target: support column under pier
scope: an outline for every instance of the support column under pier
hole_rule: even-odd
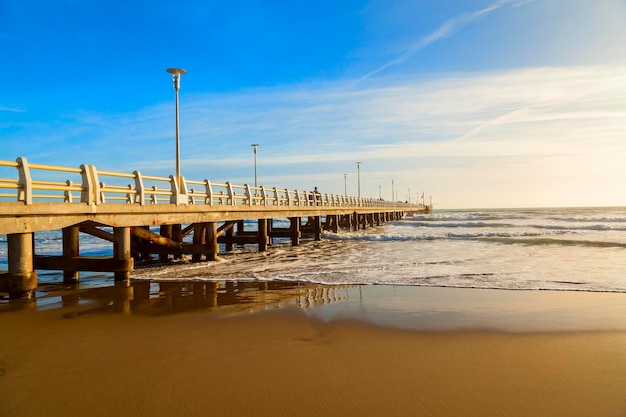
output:
[[[226,231],[225,235],[227,239],[226,240],[225,249],[227,252],[231,252],[234,250],[234,246],[233,239],[235,232],[234,227],[229,227]]]
[[[114,259],[126,260],[131,259],[131,235],[129,227],[113,227],[114,240],[113,255]],[[130,278],[130,273],[132,269],[132,262],[130,262],[130,269],[126,270],[116,271],[114,273],[114,280],[125,280]]]
[[[219,248],[218,241],[217,222],[208,222],[204,223],[205,243],[207,247],[206,260],[209,261],[216,261],[218,258]],[[232,228],[230,229],[232,233]]]
[[[338,232],[338,215],[327,215],[325,216],[325,220],[323,223],[323,230],[328,230],[333,232],[336,233]]]
[[[344,227],[346,231],[351,232],[353,229],[353,224],[352,215],[350,214],[346,214],[341,217],[341,219],[338,225]]]
[[[292,246],[299,246],[301,231],[300,233],[301,223],[301,218],[299,217],[291,217],[293,218],[289,218],[290,222],[291,236]]]
[[[173,224],[172,227],[172,235],[171,239],[177,242],[183,243],[183,236],[182,225],[180,224]],[[176,259],[180,259],[184,258],[182,253],[178,253],[174,255],[175,260]]]
[[[62,229],[63,253],[63,258],[74,258],[79,256],[79,227],[75,226],[71,226]],[[63,269],[63,282],[66,284],[70,284],[78,282],[79,278],[79,273],[77,270],[69,269]]]
[[[245,235],[245,224],[244,220],[238,220],[236,224],[236,231],[235,235],[237,236],[241,236]],[[242,247],[245,245],[242,243],[238,243],[237,245],[238,247]]]
[[[267,251],[268,241],[268,223],[267,219],[258,219],[258,248],[259,252]]]
[[[206,243],[205,227],[205,223],[197,223],[193,225],[194,229],[193,234],[193,243],[198,245],[202,245]],[[192,261],[197,262],[201,261],[202,255],[199,253],[192,253]]]
[[[273,245],[274,243],[273,237],[272,236],[273,224],[274,220],[272,219],[267,219],[267,227],[268,241],[268,245]]]
[[[315,241],[319,241],[321,240],[322,228],[321,216],[315,216],[314,219],[314,239]]]
[[[166,238],[170,239],[172,236],[172,225],[161,225],[160,228],[160,235]],[[159,254],[159,259],[161,263],[167,263],[169,260],[169,254],[167,253],[163,253]]]
[[[21,233],[17,234],[7,234],[8,263],[8,273],[1,277],[5,282],[0,285],[0,290],[7,290],[10,298],[30,297],[37,286],[37,274],[34,270],[34,244],[33,233]]]

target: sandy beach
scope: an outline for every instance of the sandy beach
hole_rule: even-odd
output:
[[[314,307],[274,303],[282,296],[265,289],[265,308],[240,309],[234,315],[227,305],[186,312],[154,310],[149,314],[132,314],[127,310],[110,308],[111,302],[95,307],[85,300],[69,305],[53,301],[0,305],[0,327],[3,333],[0,348],[0,415],[7,416],[467,416],[626,416],[626,329],[602,328],[600,317],[594,326],[563,331],[535,331],[529,322],[529,331],[507,331],[476,325],[440,330],[420,330],[376,324],[372,318],[383,316],[380,309],[366,308],[380,303],[384,296],[360,305],[368,314],[322,313]],[[561,301],[557,310],[563,314],[563,299],[597,317],[599,305],[612,306],[601,314],[624,316],[622,294],[544,293],[540,296]],[[404,291],[414,298],[426,293],[433,304],[444,305],[453,297],[479,298],[485,292],[441,288],[429,293],[427,289],[414,288]],[[503,292],[522,303],[538,292]],[[101,291],[108,294],[116,289],[108,288]],[[155,302],[168,304],[162,297]]]

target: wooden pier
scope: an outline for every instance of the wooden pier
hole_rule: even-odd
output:
[[[275,238],[288,238],[293,246],[299,245],[302,238],[321,240],[322,231],[357,230],[433,210],[431,206],[284,189],[234,185],[230,183],[213,183],[207,179],[199,181],[143,175],[138,171],[127,173],[99,171],[92,165],[82,165],[78,168],[31,164],[23,157],[14,161],[0,161],[0,234],[7,234],[8,271],[0,271],[0,292],[8,292],[10,297],[28,297],[37,286],[37,270],[62,270],[65,282],[78,282],[80,271],[113,272],[116,281],[128,280],[136,261],[147,262],[156,257],[162,262],[188,255],[193,261],[216,260],[222,243],[227,251],[232,251],[235,245],[255,244],[260,252],[267,250]],[[34,233],[51,230],[62,230],[63,250],[60,256],[36,255]],[[88,234],[112,243],[113,255],[109,257],[80,256],[79,233]],[[289,228],[275,228],[273,219],[289,219]],[[257,222],[255,230],[245,230],[245,220]]]

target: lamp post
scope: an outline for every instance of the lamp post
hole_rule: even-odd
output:
[[[395,205],[395,201],[394,197],[395,193],[394,188],[394,182],[395,182],[392,178],[391,183],[392,181],[392,200],[394,203],[394,207]]]
[[[346,173],[342,174],[344,175],[344,196],[347,196],[347,175]]]
[[[360,182],[360,166],[361,162],[356,162],[357,166],[358,184],[358,195],[359,199],[361,197]]]
[[[382,196],[381,185],[379,185],[379,200],[382,200]]]
[[[173,85],[175,92],[175,115],[176,125],[175,129],[176,143],[176,180],[180,188],[181,181],[180,168],[180,149],[179,126],[179,96],[178,92],[180,87],[180,76],[187,73],[184,69],[174,68],[170,68],[165,70],[172,75],[173,81]]]
[[[257,149],[259,145],[260,144],[252,144],[251,146],[253,147],[254,151],[254,170],[255,188],[259,187],[258,186],[257,177]]]

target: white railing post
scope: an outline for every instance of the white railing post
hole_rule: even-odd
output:
[[[126,200],[127,204],[131,204],[135,203],[136,199],[136,193],[135,193],[132,185],[130,184],[127,185],[129,192],[125,195],[127,196]]]
[[[210,205],[208,206],[213,206],[213,191],[211,186],[211,182],[207,179],[204,180],[204,181],[206,197],[205,200],[205,204]]]
[[[235,205],[235,195],[233,187],[231,183],[227,181],[226,183],[228,194],[228,200],[227,202],[231,205]]]
[[[179,187],[180,195],[178,198],[179,203],[176,204],[182,204],[186,205],[189,203],[189,199],[188,194],[185,178],[182,176],[180,176],[180,182]]]
[[[90,205],[94,204],[96,205],[101,203],[100,188],[100,184],[95,166],[84,164],[80,166],[82,182],[81,201]]]
[[[291,206],[291,197],[290,193],[288,189],[284,189],[287,201],[287,206]]]
[[[137,202],[141,205],[145,205],[146,204],[145,197],[145,190],[143,180],[140,171],[137,170],[133,172],[135,185],[135,189],[137,193],[135,199],[136,204]]]
[[[151,204],[156,204],[158,203],[157,188],[154,184],[151,188],[152,192],[151,199]]]
[[[178,205],[178,199],[180,194],[179,192],[179,188],[176,179],[174,175],[170,175],[169,177],[170,181],[171,194],[170,199],[170,204],[174,204]]]
[[[170,204],[181,205],[188,205],[188,199],[184,177],[180,177],[181,182],[179,185],[174,175],[170,175],[171,194],[170,199]]]
[[[101,182],[99,184],[99,202],[104,203],[106,202],[105,197],[104,191],[103,190],[105,187],[105,183]]]
[[[264,186],[261,186],[261,204],[265,206],[269,205],[268,204],[267,199],[267,194]]]
[[[274,200],[274,205],[280,205],[279,196],[279,195],[278,191],[276,187],[273,188]]]
[[[73,184],[74,183],[70,180],[66,180],[66,184],[68,187],[68,191],[67,189],[64,193],[64,202],[72,203],[73,201],[73,197],[70,189]]]
[[[18,169],[18,183],[19,187],[17,200],[23,202],[28,205],[32,205],[32,180],[28,163],[27,159],[23,157],[19,157],[15,160],[18,164],[17,171]]]
[[[247,200],[247,204],[248,206],[252,206],[253,203],[251,190],[249,185],[248,184],[244,184],[246,198]]]

